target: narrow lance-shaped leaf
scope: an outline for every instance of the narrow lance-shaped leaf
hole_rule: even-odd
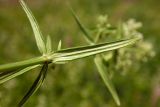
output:
[[[38,76],[29,90],[19,103],[18,106],[18,107],[22,107],[27,100],[32,96],[30,95],[33,95],[42,84],[46,76],[46,75],[48,68],[48,63],[45,63],[42,68]]]
[[[84,33],[85,38],[87,41],[88,42],[91,44],[95,44],[93,42],[93,38],[92,40],[91,35],[89,31],[87,31],[89,30],[85,28],[85,27],[80,21],[78,17],[78,15],[77,17],[74,11],[70,5],[69,7],[74,18],[81,31]]]
[[[52,52],[52,45],[50,36],[48,34],[46,44],[47,55],[48,54]]]
[[[93,55],[98,54],[100,53],[109,51],[117,49],[130,45],[134,43],[141,38],[133,38],[131,39],[123,40],[109,43],[105,43],[94,45],[82,47],[74,48],[67,49],[63,49],[54,53],[53,52],[53,56],[52,54],[51,57],[54,63],[59,62],[63,62],[77,59]]]
[[[58,44],[58,46],[57,50],[61,50],[61,48],[62,44],[61,39]]]
[[[95,61],[95,63],[97,67],[101,77],[102,77],[103,80],[105,84],[111,93],[114,99],[118,106],[119,104],[120,106],[120,103],[118,95],[110,79],[109,78],[109,74],[106,73],[108,73],[106,69],[104,68],[106,68],[104,64],[102,62],[103,57],[97,58],[96,56]],[[72,12],[75,19],[82,32],[84,33],[85,37],[85,38],[89,39],[86,41],[90,44],[95,44],[93,40],[91,43],[91,41],[88,37],[86,33],[85,33],[83,29],[86,29],[81,27],[84,27],[79,25],[82,25],[79,20],[79,18],[74,14],[76,13]],[[96,37],[95,42],[98,41],[99,37],[101,33],[102,32],[98,32],[97,36]]]
[[[98,42],[99,38],[100,39],[102,33],[101,29],[100,31],[99,29],[97,33],[94,41],[95,43]]]
[[[33,58],[28,60],[16,62],[15,63],[11,63],[2,65],[0,65],[0,72],[8,71],[13,70],[14,70],[30,66],[44,63],[46,61],[52,61],[53,63],[64,62],[81,58],[93,55],[108,51],[114,50],[126,46],[130,45],[134,43],[141,38],[133,38],[131,39],[124,40],[108,43],[104,43],[95,45],[79,47],[66,49],[62,49],[58,51],[47,56],[47,59],[45,56]]]
[[[44,54],[46,53],[46,49],[45,44],[43,39],[42,34],[40,31],[38,24],[34,16],[23,0],[20,0],[20,3],[24,10],[31,24],[35,37],[38,48],[41,53]]]
[[[0,79],[4,78],[12,74],[17,72],[18,71],[23,69],[24,68],[15,70],[8,71],[0,72]]]
[[[22,70],[13,72],[14,73],[10,72],[9,74],[3,75],[2,79],[0,76],[0,84],[1,84],[16,77],[22,74],[24,74],[24,73],[37,67],[41,65],[33,65],[35,66],[31,66],[23,69]]]
[[[106,72],[107,70],[105,66],[103,65],[102,58],[99,57],[101,56],[96,56],[94,60],[95,63],[97,67],[98,71],[104,82],[108,89],[112,95],[117,105],[120,106],[120,101],[117,93],[113,85],[112,84],[112,83],[109,77],[108,72]]]
[[[95,40],[91,38],[91,34],[89,30],[86,28],[85,27],[80,20],[78,16],[77,16],[71,6],[70,9],[75,20],[78,26],[84,35],[84,37],[88,43],[92,45],[96,43],[94,42],[97,42],[99,38],[99,37],[101,34],[100,30],[96,36]]]

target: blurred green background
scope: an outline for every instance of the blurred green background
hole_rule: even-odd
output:
[[[62,48],[77,46],[82,45],[87,45],[67,6],[67,2],[69,2],[83,22],[87,27],[91,28],[95,25],[96,21],[95,21],[98,16],[104,14],[108,14],[110,21],[114,24],[121,20],[125,21],[130,18],[134,18],[138,21],[142,22],[143,26],[140,30],[144,35],[144,40],[150,42],[153,46],[153,50],[156,54],[155,56],[142,63],[138,63],[140,67],[135,73],[132,69],[128,69],[128,74],[122,75],[119,70],[114,74],[113,83],[114,83],[121,100],[121,107],[160,107],[160,44],[160,16],[159,12],[160,8],[160,0],[67,0],[26,0],[26,2],[34,14],[44,35],[51,35],[54,49],[56,50],[59,40],[62,40]],[[93,62],[91,57],[88,58],[77,60],[64,65],[58,65],[54,70],[51,64],[46,80],[43,85],[31,98],[25,105],[27,107],[117,107],[111,95],[101,79]],[[17,61],[30,58],[39,55],[30,24],[25,14],[17,0],[0,0],[0,64]],[[29,88],[38,74],[39,69],[36,69],[5,83],[0,86],[0,107],[11,107],[17,104]]]

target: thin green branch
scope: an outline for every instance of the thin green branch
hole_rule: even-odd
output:
[[[22,68],[24,68],[30,66],[37,65],[38,64],[42,64],[46,61],[48,61],[48,59],[44,56],[40,56],[42,57],[38,57],[27,60],[17,62],[13,63],[6,64],[2,65],[0,65],[0,72],[5,72],[3,71],[7,72],[5,71],[16,70]]]

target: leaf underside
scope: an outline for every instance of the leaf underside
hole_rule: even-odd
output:
[[[104,43],[95,45],[86,46],[73,48],[63,49],[54,53],[53,52],[53,56],[52,54],[51,57],[53,61],[53,63],[62,62],[74,60],[81,58],[86,57],[93,55],[99,54],[105,52],[110,51],[124,47],[130,45],[134,43],[141,38],[132,38],[130,39],[122,40],[108,43]]]

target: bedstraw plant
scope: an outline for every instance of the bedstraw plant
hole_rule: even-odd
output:
[[[97,43],[97,39],[93,39],[89,36],[91,35],[80,22],[72,9],[71,10],[76,21],[81,29],[85,35],[89,44],[88,46],[81,46],[72,48],[62,49],[61,48],[61,40],[58,45],[57,51],[53,51],[52,48],[52,43],[49,35],[45,39],[40,30],[36,20],[31,11],[27,6],[23,0],[20,0],[20,3],[28,18],[32,27],[36,42],[38,49],[42,56],[38,56],[30,59],[17,62],[0,65],[0,84],[12,79],[33,69],[39,67],[41,67],[41,69],[38,76],[31,87],[18,104],[18,107],[20,107],[24,105],[26,101],[30,98],[30,96],[34,94],[42,84],[43,83],[45,78],[48,71],[48,66],[53,63],[55,67],[58,64],[64,64],[69,62],[70,61],[90,56],[95,56],[94,60],[99,72],[100,76],[101,76],[112,95],[118,106],[119,104],[120,106],[120,102],[117,94],[106,71],[102,60],[104,59],[104,55],[100,53],[113,51],[126,46],[130,45],[134,43],[138,40],[142,38],[141,37],[134,35],[133,37],[129,38],[125,38],[125,39],[112,42]],[[96,38],[99,38],[99,34],[98,37]]]
[[[117,93],[115,88],[111,80],[114,76],[114,75],[117,71],[123,75],[125,75],[129,71],[138,71],[138,68],[139,70],[141,65],[140,63],[148,60],[148,58],[153,57],[155,56],[155,52],[154,52],[152,44],[143,40],[141,40],[134,45],[128,48],[123,48],[116,50],[111,51],[106,53],[102,53],[98,55],[95,55],[94,60],[94,62],[101,77],[116,103],[118,105],[120,105],[120,100]],[[85,39],[87,43],[91,45],[95,45],[103,41],[112,41],[123,38],[132,38],[136,36],[140,38],[143,38],[143,34],[138,31],[141,27],[143,23],[137,22],[136,23],[135,19],[129,19],[128,21],[124,22],[119,22],[116,27],[109,23],[108,16],[109,15],[102,15],[98,16],[97,25],[91,29],[85,27],[85,25],[81,22],[80,18],[76,15],[74,10],[70,7],[71,12],[79,28],[82,32]]]

